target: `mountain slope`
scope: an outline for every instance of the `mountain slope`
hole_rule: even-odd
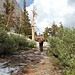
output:
[[[14,10],[14,15],[16,16],[20,16],[20,13],[21,9],[19,5],[16,0],[13,0],[14,2],[15,9]],[[0,14],[4,14],[4,10],[5,10],[3,6],[3,3],[6,1],[4,0],[0,0]],[[8,0],[11,2],[12,0]]]

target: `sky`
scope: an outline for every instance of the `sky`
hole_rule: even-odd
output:
[[[54,20],[55,22],[59,27],[60,24],[58,23],[62,22],[63,26],[68,27],[75,27],[75,0],[27,0],[27,10],[29,14],[29,18],[32,19],[32,11],[31,11],[33,8],[33,4],[35,6],[37,14],[38,14],[35,20],[36,25],[35,23],[36,27],[35,28],[37,32],[41,32],[42,33],[46,27],[51,27],[51,26]],[[23,3],[22,5],[23,0],[17,0],[19,4],[21,7],[22,9],[22,7]]]
[[[32,4],[34,0],[26,0],[26,5],[27,7],[31,5]],[[16,0],[19,4],[22,9],[23,7],[23,1],[25,0]]]

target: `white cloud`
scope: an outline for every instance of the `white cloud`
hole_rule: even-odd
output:
[[[39,32],[43,32],[45,27],[46,27],[49,26],[47,27],[51,26],[52,22],[55,21],[56,23],[63,22],[64,24],[64,15],[67,14],[68,10],[67,5],[67,0],[34,0],[34,5],[36,6],[38,15],[36,21],[36,25],[39,30]],[[29,13],[30,18],[31,20],[31,13],[32,15],[31,11],[33,4],[32,5],[27,8],[27,9]]]
[[[20,2],[22,0],[17,0],[15,1]]]

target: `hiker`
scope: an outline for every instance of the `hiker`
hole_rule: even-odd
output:
[[[35,38],[38,40],[39,44],[40,52],[43,52],[43,44],[45,40],[45,39],[42,34],[39,36]]]

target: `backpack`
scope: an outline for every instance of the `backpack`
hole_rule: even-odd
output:
[[[34,40],[42,42],[46,40],[42,37],[36,37],[36,39]]]
[[[40,38],[40,41],[44,41],[44,39],[42,38]]]

